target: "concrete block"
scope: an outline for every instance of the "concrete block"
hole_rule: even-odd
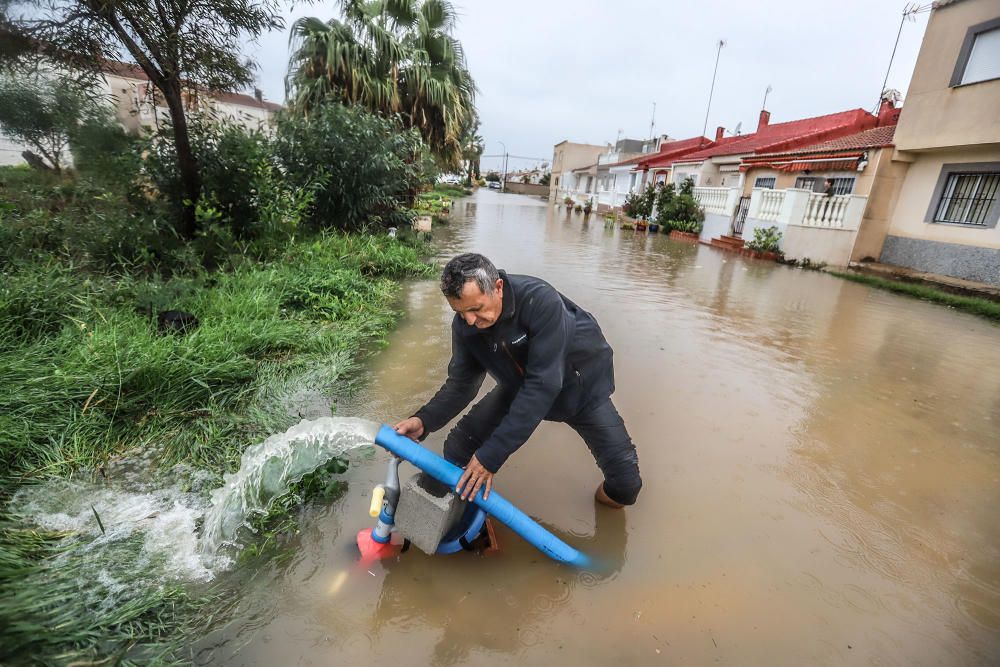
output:
[[[400,497],[395,514],[395,527],[405,537],[427,554],[434,554],[442,538],[458,521],[464,511],[466,504],[446,486],[424,473],[419,473],[406,482],[401,489]]]

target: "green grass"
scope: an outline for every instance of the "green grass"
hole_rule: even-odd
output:
[[[233,596],[213,587],[197,593],[180,584],[140,590],[110,612],[89,607],[82,592],[93,565],[77,555],[54,559],[74,537],[43,532],[8,514],[7,501],[20,485],[55,477],[89,477],[114,456],[155,448],[164,464],[184,462],[219,474],[236,469],[243,448],[295,423],[282,399],[304,383],[339,390],[349,385],[359,356],[381,344],[394,319],[391,304],[400,278],[432,274],[421,247],[382,235],[330,234],[290,243],[266,262],[245,256],[223,272],[188,271],[168,279],[147,271],[102,273],[58,253],[0,263],[0,553],[0,664],[60,664],[110,659],[109,664],[171,662],[185,639],[205,628],[206,618],[223,610]],[[295,525],[287,517],[302,498],[335,494],[327,476],[300,484],[293,499],[281,502],[258,526],[260,538],[247,557],[270,560]],[[158,331],[155,313],[166,308],[187,311],[198,317],[199,327],[185,334]]]
[[[933,287],[861,274],[828,270],[827,273],[851,281],[887,290],[947,306],[996,321],[1000,321],[1000,303],[984,298],[953,294]]]

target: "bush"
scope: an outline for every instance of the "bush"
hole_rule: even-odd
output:
[[[781,253],[780,246],[780,242],[782,235],[776,226],[765,228],[758,227],[754,229],[754,237],[752,241],[747,242],[747,247],[758,252],[768,252]]]
[[[93,113],[70,134],[70,146],[73,157],[75,171],[95,181],[123,189],[141,172],[141,162],[139,148],[141,142],[136,136],[127,134],[108,111],[103,109]]]
[[[413,130],[404,131],[393,121],[337,104],[330,104],[306,118],[285,114],[279,119],[274,145],[275,158],[294,187],[315,189],[315,202],[308,223],[315,228],[358,228],[368,224],[399,227],[409,222],[411,216],[405,211],[426,181],[427,151],[418,134]]]

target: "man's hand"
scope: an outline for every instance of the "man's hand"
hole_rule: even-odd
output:
[[[416,440],[422,436],[424,432],[424,426],[422,420],[417,417],[411,417],[397,423],[393,428],[399,434],[410,438]]]
[[[484,499],[488,499],[492,486],[493,473],[487,470],[479,461],[474,454],[465,469],[457,485],[455,490],[464,501],[475,497],[481,487],[485,484]]]

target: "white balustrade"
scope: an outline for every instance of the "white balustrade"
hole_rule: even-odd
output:
[[[792,223],[806,226],[823,227],[845,229],[858,229],[867,203],[867,197],[856,195],[843,195],[827,196],[823,194],[812,194],[800,223]]]
[[[705,211],[711,213],[726,214],[727,203],[729,199],[729,192],[730,188],[720,187],[696,187],[692,190],[694,196]]]
[[[756,216],[759,220],[774,221],[778,220],[782,207],[785,196],[785,190],[780,190],[760,189],[760,206]]]

